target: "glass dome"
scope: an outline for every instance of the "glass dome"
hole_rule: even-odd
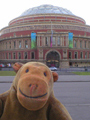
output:
[[[47,14],[49,13],[54,14],[52,13],[57,14],[62,14],[75,15],[70,11],[61,7],[59,7],[51,5],[42,5],[37,7],[31,8],[27,10],[23,13],[22,12],[21,16],[24,16],[36,14]]]

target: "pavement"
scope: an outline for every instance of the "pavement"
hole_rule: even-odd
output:
[[[0,76],[0,83],[12,83],[12,81],[13,81],[15,76]]]
[[[58,82],[90,82],[90,75],[59,75],[57,83]],[[6,82],[7,83],[11,83],[14,79],[15,76],[0,76],[0,83]]]
[[[75,75],[75,74],[69,71],[54,71],[58,73],[58,75]]]
[[[90,82],[90,75],[59,75],[58,82]]]
[[[58,81],[54,83],[54,90],[55,96],[67,109],[72,117],[73,120],[90,120],[90,75],[59,75]],[[4,92],[9,89],[11,85],[14,78],[14,76],[0,76],[0,94]]]

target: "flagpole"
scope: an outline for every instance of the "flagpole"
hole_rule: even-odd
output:
[[[52,30],[52,20],[51,22],[51,32]]]
[[[51,22],[51,36],[50,47],[52,47],[52,41],[53,35],[52,24],[52,20]]]

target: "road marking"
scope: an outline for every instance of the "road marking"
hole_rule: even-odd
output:
[[[72,81],[56,81],[59,82],[90,82],[90,80],[88,81],[76,81],[70,80]]]
[[[63,104],[66,106],[86,106],[90,107],[90,104]]]

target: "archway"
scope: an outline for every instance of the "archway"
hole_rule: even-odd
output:
[[[52,51],[48,53],[46,57],[46,63],[48,67],[52,67],[53,66],[58,68],[58,66],[59,68],[60,58],[59,54],[55,51]]]

